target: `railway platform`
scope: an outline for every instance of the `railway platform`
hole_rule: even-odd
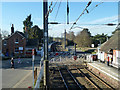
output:
[[[88,69],[94,72],[101,77],[107,81],[111,84],[112,84],[116,87],[120,88],[120,70],[119,70],[116,68],[109,66],[108,67],[105,63],[97,62],[99,61],[94,61],[90,63],[87,63]]]

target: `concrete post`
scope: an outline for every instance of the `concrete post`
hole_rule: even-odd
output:
[[[49,88],[48,84],[49,86],[49,79],[48,74],[49,70],[48,72],[49,68],[48,70],[49,62],[48,60],[44,60],[44,85],[47,90]]]

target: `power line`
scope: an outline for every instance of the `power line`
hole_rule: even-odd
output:
[[[94,7],[89,11],[87,8],[91,3],[92,0],[87,4],[87,6],[86,7],[80,15],[76,21],[75,21],[70,29],[70,31],[79,19],[84,13],[86,11],[88,13],[90,13],[92,11],[101,4],[104,2],[100,2],[99,4],[95,5],[95,7]]]
[[[51,7],[53,3],[52,1],[50,5],[49,4],[49,9],[46,15],[45,14],[45,18],[48,18],[50,12],[51,14],[52,12],[58,1],[59,0],[56,0],[56,1],[53,7],[51,9]]]
[[[104,2],[101,2],[99,3],[93,7],[90,11],[91,12],[92,11],[101,4]]]
[[[52,12],[58,1],[59,0],[57,0],[51,10],[50,13]]]
[[[89,1],[87,5],[83,11],[76,20],[73,24],[71,28],[69,29],[71,30],[75,24],[76,24],[79,19],[84,13],[90,5],[92,2],[92,1],[93,0]]]
[[[61,4],[62,0],[61,0],[58,7],[55,17],[54,22],[56,19],[58,14]]]
[[[55,22],[56,18],[57,18],[58,14],[61,4],[62,0],[61,0],[58,7],[55,17],[55,18],[53,23],[56,23],[58,22]],[[52,29],[54,26],[55,25],[52,25]]]
[[[51,0],[51,4],[49,6],[49,10],[48,10],[46,15],[45,16],[46,19],[49,15],[49,13],[51,9],[50,9],[52,5],[53,2]]]

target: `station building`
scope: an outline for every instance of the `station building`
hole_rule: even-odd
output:
[[[120,66],[120,30],[117,30],[115,33],[109,40],[104,43],[99,47],[98,48],[98,54],[97,52],[98,56],[98,59],[103,62],[108,62],[109,60],[110,65],[115,66],[113,67],[119,68]]]

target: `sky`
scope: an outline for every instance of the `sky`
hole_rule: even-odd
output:
[[[0,17],[1,23],[0,27],[2,30],[6,30],[10,32],[11,24],[14,24],[15,31],[17,31],[17,30],[22,32],[23,30],[23,22],[27,16],[31,14],[33,16],[31,16],[33,24],[34,25],[32,26],[37,25],[42,29],[43,29],[43,3],[41,2],[0,2]],[[104,3],[98,2],[92,2],[90,6],[86,9],[90,12],[87,15],[86,11],[79,19],[76,25],[73,26],[75,27],[79,27],[88,28],[92,35],[100,34],[104,33],[110,35],[111,35],[112,31],[114,31],[116,27],[117,26],[107,26],[102,24],[113,23],[118,24],[118,2],[102,2]],[[49,14],[48,21],[51,22],[58,22],[62,24],[53,25],[53,24],[48,26],[49,32],[49,36],[60,37],[64,36],[63,35],[64,30],[66,29],[67,32],[72,31],[76,32],[74,33],[76,34],[82,30],[81,28],[73,28],[71,31],[70,28],[73,25],[71,24],[68,25],[66,24],[67,20],[67,7],[66,2],[57,2],[54,8],[53,9],[52,13]],[[86,6],[88,2],[69,2],[69,10],[70,8],[69,15],[69,22],[71,23],[75,22]],[[98,7],[94,8],[96,4],[97,5],[98,4],[101,3]],[[55,21],[55,18],[57,11],[59,12],[58,13]],[[51,7],[53,7],[55,3],[54,1]],[[59,4],[60,6],[59,10],[58,10]],[[48,4],[49,7],[50,3],[50,1]],[[96,24],[101,24],[99,25],[94,25]],[[61,1],[63,0],[58,0]],[[55,1],[57,0],[53,0]]]

